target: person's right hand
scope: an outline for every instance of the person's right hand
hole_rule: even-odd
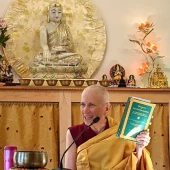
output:
[[[50,53],[49,49],[44,49],[43,52],[43,60],[46,61],[50,61],[51,57],[51,51]]]

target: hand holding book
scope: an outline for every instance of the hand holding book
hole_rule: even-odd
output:
[[[120,138],[127,139],[132,141],[137,142],[136,138],[139,133],[145,130],[147,130],[151,120],[156,104],[151,104],[149,100],[133,97],[129,97],[123,114],[118,130],[116,136]]]
[[[137,149],[143,148],[149,144],[150,140],[149,132],[147,131],[143,131],[139,133],[136,138],[137,146],[138,148]]]

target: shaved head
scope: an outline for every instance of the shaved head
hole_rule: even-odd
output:
[[[86,125],[88,125],[92,122],[94,118],[99,117],[100,119],[100,121],[98,122],[98,126],[100,124],[105,124],[106,122],[106,117],[111,107],[111,105],[109,102],[109,94],[106,88],[102,86],[98,85],[91,85],[84,89],[83,93],[82,91],[80,107],[83,120]]]
[[[86,93],[93,94],[99,97],[99,99],[103,101],[105,103],[109,103],[109,94],[106,88],[102,86],[98,85],[90,85],[92,86],[87,86],[89,87],[85,88],[82,94],[82,96]]]

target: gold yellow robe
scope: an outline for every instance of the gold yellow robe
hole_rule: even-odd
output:
[[[111,127],[100,134],[95,137],[94,137],[78,147],[77,156],[77,170],[136,170],[136,165],[138,160],[134,153],[132,152],[136,149],[136,144],[132,142],[122,139],[117,138],[115,134],[116,134],[118,127],[118,123],[114,120],[112,118],[108,117],[109,127]],[[144,149],[142,154],[141,163],[140,162],[141,169],[139,170],[153,170],[153,167],[151,159],[149,153],[146,149]]]

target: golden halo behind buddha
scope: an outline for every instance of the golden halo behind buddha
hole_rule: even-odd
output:
[[[40,44],[40,40],[39,36],[40,26],[47,22],[47,13],[48,7],[51,2],[50,0],[40,0],[35,2],[30,0],[17,0],[12,2],[7,11],[5,18],[9,26],[9,33],[11,38],[8,43],[6,48],[6,52],[8,56],[8,62],[12,65],[13,69],[17,72],[19,76],[24,77],[32,77],[31,72],[30,74],[29,66],[35,55],[39,53],[41,49]],[[82,75],[85,78],[90,78],[99,66],[104,57],[106,46],[106,32],[103,20],[101,18],[97,9],[90,1],[86,0],[75,0],[63,1],[59,0],[57,4],[62,7],[64,15],[64,20],[69,26],[72,34],[75,52],[81,55],[84,59],[88,67],[88,71]],[[62,78],[62,76],[69,78],[70,75],[65,74],[58,78]]]

